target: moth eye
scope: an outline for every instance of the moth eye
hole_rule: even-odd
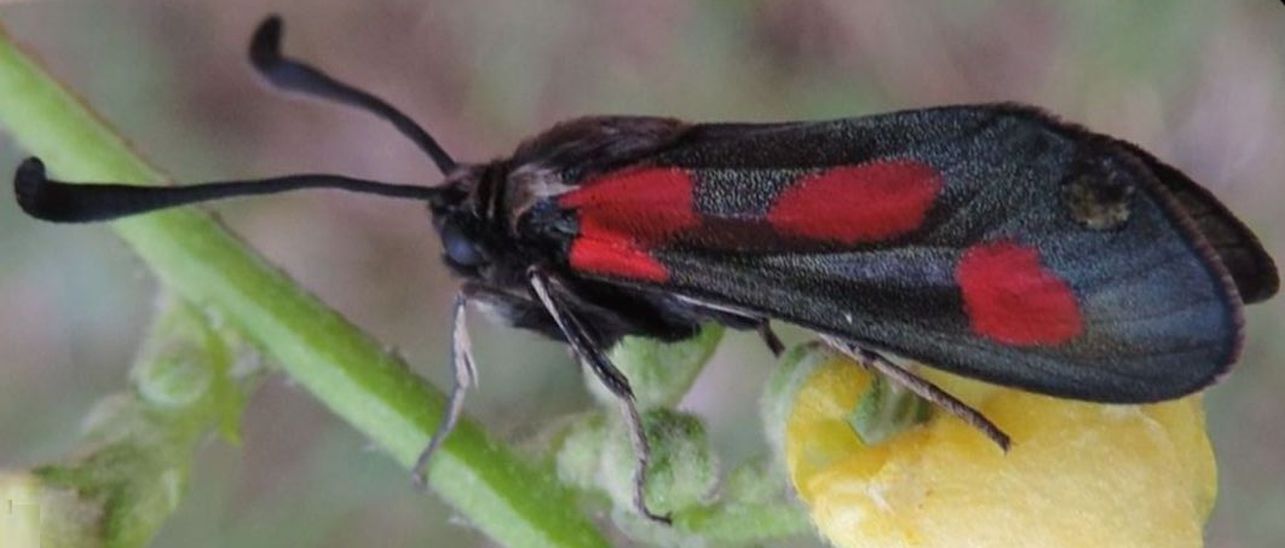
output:
[[[1119,228],[1129,219],[1131,211],[1131,201],[1135,191],[1134,185],[1126,179],[1125,174],[1110,169],[1106,166],[1099,166],[1099,169],[1077,174],[1063,187],[1063,198],[1071,216],[1076,222],[1087,228],[1094,230],[1109,230]]]
[[[457,224],[450,222],[445,222],[441,228],[440,234],[446,254],[450,261],[458,266],[469,267],[479,266],[487,262],[486,256],[478,246],[474,240],[465,235]]]

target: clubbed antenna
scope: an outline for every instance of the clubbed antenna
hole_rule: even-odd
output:
[[[453,160],[428,132],[410,118],[383,100],[369,93],[334,79],[320,70],[305,63],[282,56],[281,48],[283,23],[280,17],[275,15],[266,19],[256,30],[251,41],[249,55],[252,63],[268,82],[281,89],[319,97],[359,108],[372,113],[390,122],[404,135],[409,138],[430,157],[444,175],[448,175],[458,164]]]
[[[391,197],[415,199],[435,203],[441,200],[443,189],[385,183],[330,174],[300,174],[254,180],[226,181],[176,187],[150,187],[109,183],[91,184],[66,183],[48,179],[43,162],[33,157],[23,162],[14,175],[14,188],[18,203],[27,214],[43,220],[66,223],[103,221],[173,207],[239,196],[270,194],[310,188],[329,188]],[[425,151],[445,176],[455,170],[458,165],[425,130],[401,112],[379,98],[338,81],[308,65],[282,56],[280,49],[283,24],[279,17],[271,16],[256,29],[251,42],[249,54],[254,67],[272,84],[282,89],[310,94],[360,108],[373,113],[388,121]]]
[[[439,188],[391,184],[326,174],[304,174],[257,180],[217,182],[179,187],[156,187],[115,184],[70,184],[47,179],[44,163],[33,157],[24,161],[15,172],[14,187],[17,200],[23,211],[35,218],[53,222],[68,223],[103,221],[161,209],[238,196],[269,194],[309,188],[331,188],[363,193],[433,202],[442,194]]]

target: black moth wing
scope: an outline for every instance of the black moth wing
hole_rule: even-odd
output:
[[[623,286],[673,292],[704,303],[791,322],[967,376],[1062,397],[1105,402],[1151,402],[1187,395],[1215,381],[1237,358],[1242,338],[1241,289],[1257,301],[1276,291],[1274,266],[1254,237],[1209,194],[1134,146],[1058,121],[1034,108],[1011,105],[945,107],[818,123],[695,125],[635,165],[685,170],[693,179],[693,206],[702,223],[694,232],[647,249],[668,275],[663,281],[581,272],[577,273]],[[909,160],[932,167],[944,182],[919,228],[882,241],[835,245],[783,237],[763,237],[764,217],[774,201],[801,176],[836,167]],[[1041,265],[1068,284],[1083,324],[1075,338],[1055,344],[1013,344],[979,334],[970,322],[957,276],[962,255],[971,248],[989,242],[1014,242],[1038,251]],[[1076,213],[1069,187],[1115,203],[1117,210]],[[1201,230],[1208,226],[1223,227],[1213,244]]]
[[[1217,255],[1230,274],[1244,303],[1251,304],[1262,302],[1279,292],[1280,280],[1274,262],[1253,233],[1205,188],[1201,187],[1180,171],[1161,162],[1149,153],[1130,143],[1119,142],[1132,154],[1140,158],[1177,202],[1181,209]]]

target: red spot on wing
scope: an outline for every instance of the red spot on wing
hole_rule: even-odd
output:
[[[669,274],[665,267],[648,253],[624,241],[614,241],[610,239],[580,237],[573,242],[570,252],[570,263],[575,269],[600,275],[654,282],[664,282],[668,280]]]
[[[643,168],[614,173],[589,182],[577,189],[560,196],[559,203],[563,208],[578,209],[582,235],[590,236],[604,232],[610,232],[617,236],[644,245],[660,243],[679,232],[696,226],[700,223],[693,206],[693,181],[689,172],[676,168]]]
[[[679,168],[642,168],[613,173],[589,182],[559,198],[560,206],[578,211],[580,233],[572,243],[569,261],[572,267],[590,273],[659,282],[668,280],[668,271],[648,252],[681,232],[698,226],[700,221],[694,210],[693,181],[689,173]]]
[[[779,196],[768,214],[768,222],[778,231],[821,240],[836,241],[847,244],[875,242],[909,232],[920,226],[942,186],[939,174],[930,167],[916,162],[899,161],[895,162],[879,162],[836,168],[799,179]]]
[[[996,242],[976,245],[965,250],[954,274],[962,291],[964,306],[973,330],[980,335],[1002,343],[1023,346],[1061,344],[1080,334],[1083,328],[1082,319],[1074,294],[1066,282],[1041,265],[1038,253],[1035,249],[1010,242]]]

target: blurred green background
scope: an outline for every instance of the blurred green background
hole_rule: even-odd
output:
[[[248,34],[267,12],[286,16],[288,51],[381,94],[425,123],[457,158],[478,160],[507,153],[521,138],[566,117],[591,113],[665,114],[696,120],[773,120],[836,117],[948,103],[1015,99],[1044,106],[1074,121],[1139,143],[1202,182],[1254,227],[1278,259],[1285,254],[1285,72],[1285,7],[1275,1],[945,1],[930,2],[541,0],[268,2],[255,0],[115,2],[32,1],[0,5],[0,20],[155,163],[184,182],[317,170],[433,185],[438,180],[429,162],[383,123],[345,109],[283,98],[258,86],[243,57]],[[302,546],[401,545],[430,538],[445,545],[485,543],[433,498],[413,494],[405,472],[279,377],[258,392],[247,412],[243,447],[212,440],[201,453],[186,503],[158,538],[157,546]],[[145,268],[104,228],[55,227],[26,220],[7,199],[0,201],[0,468],[18,468],[56,458],[72,448],[80,421],[97,397],[119,389],[157,291]],[[315,193],[219,205],[218,210],[237,232],[348,317],[406,355],[423,374],[446,386],[446,315],[454,284],[436,259],[440,251],[420,206],[377,199]],[[1220,499],[1207,533],[1211,546],[1285,546],[1285,346],[1285,298],[1248,310],[1249,340],[1239,369],[1208,395],[1209,425],[1220,463]],[[523,333],[475,322],[482,387],[468,404],[471,412],[504,438],[522,439],[545,421],[590,404],[577,371],[561,347]],[[731,335],[683,405],[707,418],[717,448],[733,463],[762,445],[755,400],[773,363],[751,336]],[[0,134],[0,173],[11,169],[25,153]]]

